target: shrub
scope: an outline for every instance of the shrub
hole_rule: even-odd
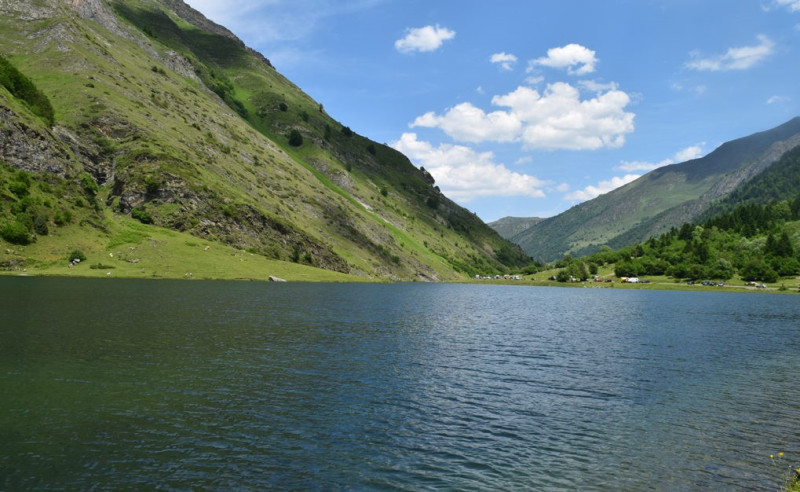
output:
[[[87,172],[82,172],[79,176],[80,183],[85,192],[90,196],[94,197],[99,191],[99,187],[97,183],[93,177]]]
[[[68,210],[64,209],[55,213],[54,217],[54,221],[56,225],[61,226],[68,224],[72,222],[72,213]]]
[[[31,243],[32,239],[28,228],[22,223],[18,221],[8,223],[1,227],[0,228],[0,237],[1,237],[10,243],[20,245],[26,245]]]
[[[45,211],[39,210],[34,213],[33,219],[33,228],[36,234],[43,235],[49,235],[49,226],[48,228],[49,217]]]
[[[153,194],[157,193],[160,187],[160,183],[156,179],[152,177],[147,177],[145,181],[145,191],[149,194]]]
[[[18,197],[21,198],[25,196],[29,193],[29,186],[27,183],[20,181],[13,181],[8,184],[9,191]]]
[[[142,223],[147,224],[152,224],[153,222],[152,216],[144,208],[140,207],[133,207],[131,211],[131,217],[138,220]]]
[[[289,145],[296,147],[300,147],[303,143],[303,136],[298,130],[294,129],[289,133]]]
[[[81,250],[76,249],[72,251],[71,251],[68,256],[68,261],[70,262],[74,262],[75,260],[79,260],[82,262],[86,260],[86,256],[85,255]]]

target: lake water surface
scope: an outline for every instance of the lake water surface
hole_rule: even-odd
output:
[[[57,279],[0,277],[0,490],[216,489],[407,490],[776,490],[781,480],[768,455],[782,451],[796,464],[800,458],[800,296],[758,294],[434,284],[396,284],[390,285]]]

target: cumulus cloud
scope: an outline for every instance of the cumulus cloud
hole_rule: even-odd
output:
[[[437,184],[448,197],[463,203],[479,197],[498,196],[524,196],[542,199],[545,195],[541,188],[549,184],[532,176],[511,171],[503,165],[495,162],[493,152],[478,152],[466,146],[445,144],[435,147],[431,143],[419,140],[415,133],[404,133],[398,141],[391,143],[392,147],[403,153],[416,163],[424,167],[436,180]]]
[[[513,70],[513,66],[518,60],[516,56],[512,54],[508,54],[504,52],[493,54],[490,59],[491,63],[495,64],[499,64],[503,70],[509,71]]]
[[[520,141],[525,149],[560,149],[583,150],[623,146],[626,134],[634,130],[634,113],[626,112],[625,108],[630,102],[630,97],[622,91],[613,89],[598,94],[593,98],[581,100],[580,91],[569,84],[561,82],[548,85],[543,93],[529,87],[520,86],[513,92],[492,98],[492,104],[510,109],[503,111],[486,112],[470,103],[461,103],[440,115],[430,112],[418,117],[410,126],[439,128],[455,140],[466,142],[503,142]]]
[[[671,164],[683,162],[701,157],[704,153],[705,142],[687,147],[675,153],[673,157],[664,159],[659,162],[637,161],[623,161],[617,169],[628,172],[650,171]]]
[[[576,75],[584,75],[595,71],[595,66],[598,62],[595,51],[589,49],[579,44],[572,43],[565,46],[553,48],[549,49],[546,57],[542,57],[529,62],[528,70],[531,71],[537,66],[546,66],[552,68],[566,68],[569,74]]]
[[[614,177],[609,180],[599,182],[596,186],[592,185],[588,186],[582,190],[577,190],[566,195],[565,198],[569,200],[576,200],[583,201],[592,199],[600,195],[611,191],[635,180],[641,176],[637,174],[628,174],[622,177]]]
[[[692,60],[686,63],[686,67],[693,70],[704,71],[716,71],[745,70],[752,67],[773,53],[775,45],[766,35],[759,35],[757,38],[759,42],[757,45],[731,48],[723,55],[703,58],[699,52],[694,52],[690,54]]]
[[[622,91],[612,90],[599,94],[592,98],[581,100],[580,90],[566,83],[561,82],[548,85],[542,94],[531,88],[521,86],[511,93],[501,96],[495,96],[492,101],[496,105],[510,108],[510,113],[521,120],[525,124],[520,138],[526,149],[568,149],[575,150],[598,149],[604,147],[618,147],[624,144],[625,134],[634,131],[633,121],[635,114],[623,111],[630,102],[630,97]]]
[[[394,45],[397,50],[402,53],[421,52],[427,52],[434,51],[441,47],[444,41],[455,38],[456,32],[438,25],[434,26],[429,26],[407,29],[406,34],[403,38],[397,40]]]
[[[522,128],[522,122],[512,113],[501,111],[497,111],[486,114],[482,109],[476,107],[470,103],[462,103],[449,109],[442,115],[437,115],[433,112],[429,112],[415,119],[410,127],[438,127],[450,136],[460,141],[471,142],[482,142],[486,141],[505,142],[513,141],[519,134]]]

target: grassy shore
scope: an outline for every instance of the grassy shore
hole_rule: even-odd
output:
[[[0,274],[11,275],[132,278],[237,279],[246,280],[268,280],[271,275],[290,281],[352,282],[375,281],[373,279],[316,268],[312,266],[285,261],[273,260],[215,242],[206,241],[187,234],[143,225],[134,220],[119,218],[108,222],[108,232],[103,232],[95,228],[76,225],[59,229],[56,233],[40,238],[34,243],[24,246],[13,245],[0,241]],[[72,266],[68,259],[73,251],[80,251],[86,259]]]

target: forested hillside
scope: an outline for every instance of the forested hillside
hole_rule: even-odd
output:
[[[737,277],[745,281],[777,282],[781,279],[791,279],[800,274],[800,193],[792,199],[760,204],[754,203],[743,205],[699,224],[686,223],[661,235],[625,248],[614,250],[607,247],[595,254],[581,258],[565,257],[557,263],[565,272],[564,277],[586,278],[600,266],[613,264],[616,277],[668,276],[680,280],[709,280],[724,281]]]

